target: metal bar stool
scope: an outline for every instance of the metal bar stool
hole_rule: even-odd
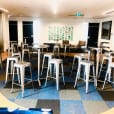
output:
[[[78,54],[74,55],[72,67],[71,72],[71,76],[74,69],[76,58],[78,61],[78,66],[81,60],[88,60],[89,62],[90,55],[90,51],[88,50],[86,50],[85,53],[82,53],[78,55],[76,55]],[[87,53],[87,54],[86,55],[86,53]]]
[[[28,58],[29,60],[27,61],[30,61],[30,56],[29,49],[22,49],[22,61],[24,61],[25,60],[26,62],[25,58],[25,54],[28,54]]]
[[[42,76],[43,70],[44,68],[48,68],[48,65],[46,67],[45,63],[46,57],[48,59],[48,63],[49,63],[49,60],[53,58],[52,57],[55,55],[52,53],[45,53],[43,57],[42,67],[41,74]]]
[[[60,59],[60,46],[59,45],[55,45],[53,48],[54,57],[59,57]]]
[[[28,44],[26,43],[22,43],[22,61],[26,60],[25,59],[25,54],[29,55],[28,56],[28,60],[29,58],[28,62],[30,60],[30,56]]]
[[[63,64],[63,60],[61,59],[51,59],[49,62],[48,66],[46,79],[45,84],[46,87],[47,81],[48,78],[52,78],[56,80],[56,87],[58,91],[59,89],[59,78],[62,77],[63,78],[63,82],[65,85],[64,77]],[[54,65],[54,73],[53,74],[57,74],[55,76],[53,75],[52,77],[52,69],[51,67]],[[61,69],[62,73],[59,72],[60,67],[58,66],[61,66]],[[50,71],[50,75],[49,77],[49,73]],[[61,74],[61,76],[58,75]]]
[[[32,87],[34,88],[32,77],[31,65],[30,62],[19,62],[14,64],[13,75],[12,82],[12,86],[11,93],[13,90],[13,85],[15,84],[19,86],[21,86],[22,92],[22,97],[24,97],[24,87],[25,83],[24,85],[24,80],[29,80],[29,82],[27,84],[30,82],[32,82]],[[29,67],[30,74],[30,78],[25,77],[25,68],[26,68]],[[17,74],[19,78],[18,79],[18,83],[14,82],[14,78],[15,74],[14,76],[15,70],[17,70]]]
[[[80,62],[78,66],[78,70],[76,76],[74,87],[75,88],[77,84],[77,80],[79,79],[83,79],[86,83],[86,93],[88,93],[88,86],[90,79],[89,81],[90,73],[90,68],[92,65],[93,75],[94,81],[94,85],[97,86],[97,79],[95,73],[94,67],[94,63],[90,61],[84,60],[80,61]],[[84,78],[81,78],[79,74],[80,74],[81,66],[83,65],[85,67],[84,74]]]
[[[9,74],[12,75],[13,73],[14,62],[15,63],[19,62],[18,61],[18,57],[15,57],[11,56],[13,57],[9,57],[7,58],[6,69],[6,76],[5,83],[7,83],[8,78]]]
[[[103,91],[106,81],[114,83],[114,79],[111,80],[112,77],[111,76],[112,71],[111,73],[112,69],[114,69],[114,62],[112,62],[112,58],[114,57],[110,56],[109,58],[108,67],[106,73],[105,78],[102,89]]]
[[[99,78],[104,65],[105,61],[109,62],[111,54],[113,53],[111,52],[107,52],[109,53],[106,53],[103,55],[101,64],[98,77]]]

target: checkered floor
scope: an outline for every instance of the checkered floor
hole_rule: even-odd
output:
[[[89,84],[89,91],[87,95],[85,92],[85,84],[83,81],[79,81],[77,87],[77,88],[72,87],[74,86],[75,75],[70,76],[69,71],[70,73],[72,61],[68,61],[70,62],[64,62],[65,82],[66,82],[65,85],[64,85],[61,80],[60,85],[60,89],[58,92],[56,89],[55,81],[49,80],[46,87],[44,87],[44,80],[42,80],[42,85],[40,88],[37,82],[34,82],[35,87],[34,91],[31,87],[31,83],[30,86],[25,87],[24,98],[22,98],[20,88],[16,87],[15,88],[12,94],[10,91],[11,89],[11,81],[10,81],[5,85],[4,86],[4,81],[0,81],[0,92],[10,100],[13,102],[25,107],[32,108],[50,108],[53,110],[53,114],[98,114],[107,110],[113,107],[114,107],[114,90],[110,88],[112,88],[113,87],[109,84],[107,84],[109,88],[103,91],[101,90],[101,86],[100,86],[97,88],[95,88],[92,82],[90,83]],[[37,72],[35,72],[33,71],[33,75],[37,76]],[[104,83],[98,83],[98,85],[102,85]],[[37,70],[37,67],[36,69],[34,67],[34,70],[38,71]],[[34,64],[37,63],[36,61]]]
[[[110,98],[105,100],[104,101],[104,97],[93,85],[93,83],[90,83],[89,86],[89,92],[87,95],[85,92],[85,85],[83,82],[79,82],[76,89],[73,88],[73,83],[69,82],[67,82],[64,86],[62,82],[60,84],[60,89],[58,92],[56,89],[55,81],[48,81],[48,83],[46,87],[42,86],[43,87],[38,87],[37,83],[35,81],[35,90],[32,89],[31,86],[25,88],[24,98],[22,98],[20,88],[18,88],[16,87],[13,92],[13,93],[10,92],[11,88],[11,83],[9,82],[5,87],[0,90],[3,95],[4,95],[10,100],[22,106],[30,108],[41,108],[41,107],[45,108],[49,108],[53,109],[54,114],[98,114],[107,110],[113,107],[114,105],[114,96],[111,100]],[[113,91],[112,92],[113,94]]]

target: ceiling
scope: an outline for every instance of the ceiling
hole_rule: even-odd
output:
[[[80,12],[85,16],[81,16],[81,17],[86,18],[103,18],[105,17],[114,15],[114,0],[0,0],[0,10],[7,12],[6,9],[11,17],[35,17],[33,18],[42,17],[48,17],[52,18],[59,17],[63,17],[68,18],[66,17],[75,18],[78,16],[73,16],[77,13],[75,12]],[[108,14],[102,14],[107,11],[110,11],[106,13]],[[6,10],[4,10],[5,8]]]

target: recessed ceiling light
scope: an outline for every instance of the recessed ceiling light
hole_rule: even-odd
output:
[[[0,7],[0,11],[8,13],[9,11],[7,9]]]
[[[114,13],[114,9],[110,9],[110,10],[103,12],[103,15],[110,14]]]

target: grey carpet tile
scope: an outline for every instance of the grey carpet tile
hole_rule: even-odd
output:
[[[65,82],[65,86],[61,81],[60,84],[60,88],[62,89],[66,89],[75,90],[74,85],[74,83],[72,82]],[[69,79],[68,78],[68,80],[69,80]]]
[[[86,112],[86,114],[101,114],[99,113],[104,112],[109,109],[105,102],[103,101],[83,101],[84,108]]]
[[[49,100],[45,99],[47,100],[43,99],[45,100],[38,100],[37,104],[37,108],[49,108],[53,110],[53,114],[60,114],[60,101],[58,100]]]
[[[4,89],[0,89],[0,91],[5,97],[11,99],[9,98],[16,99],[16,95],[17,96],[19,91],[21,90],[17,89],[14,89],[12,93],[11,90],[12,89],[7,88],[9,89],[5,88]]]
[[[74,90],[60,90],[59,94],[60,98],[60,100],[81,100],[81,98],[79,92],[80,91]]]
[[[38,100],[34,99],[17,99],[13,102],[23,107],[28,108],[37,108],[37,104]]]
[[[114,91],[108,91],[110,90],[106,91],[99,91],[99,93],[103,99],[103,100],[108,101],[114,101]]]

